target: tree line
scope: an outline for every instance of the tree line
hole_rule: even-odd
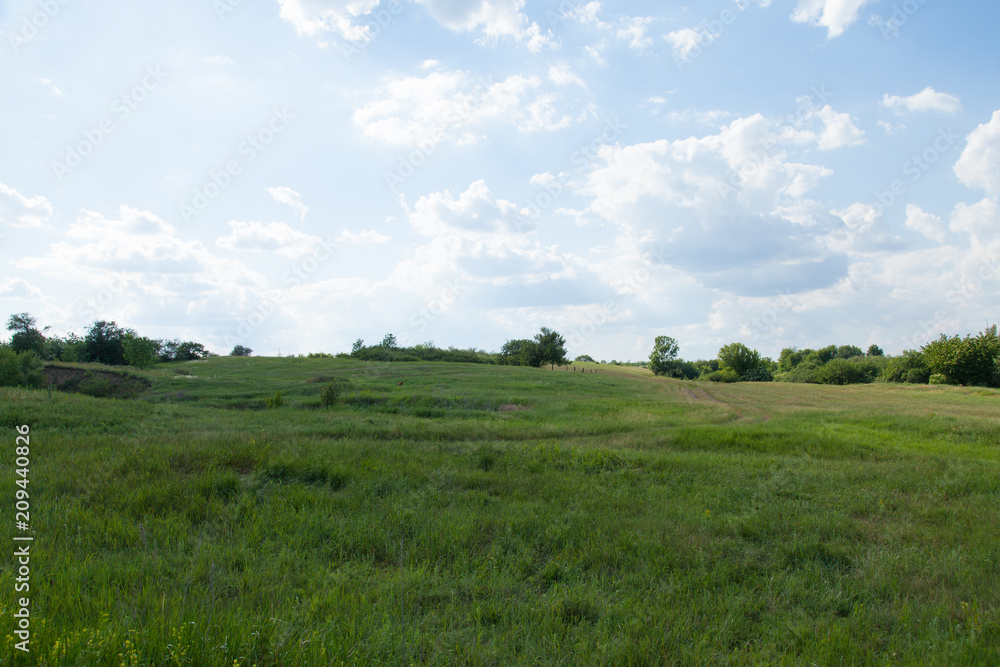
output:
[[[775,381],[840,385],[879,382],[901,382],[919,384],[943,384],[973,386],[1000,387],[1000,340],[994,324],[976,335],[948,336],[944,334],[917,350],[905,350],[898,356],[887,356],[878,345],[870,345],[866,352],[854,345],[832,345],[819,349],[783,348],[777,361],[762,356],[759,352],[740,343],[732,343],[720,348],[717,359],[689,362],[678,358],[677,340],[667,336],[657,337],[647,366],[656,374],[681,379],[698,379],[718,382]]]

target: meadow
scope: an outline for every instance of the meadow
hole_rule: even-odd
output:
[[[0,427],[7,513],[0,536],[9,546],[14,535],[15,426],[31,427],[31,653],[15,649],[15,560],[0,562],[2,664],[73,665],[335,665],[1000,664],[1000,391],[923,385],[718,384],[657,378],[644,369],[575,363],[594,372],[444,363],[370,363],[347,359],[214,357],[141,371],[151,388],[132,399],[99,398],[56,391],[0,388]],[[320,396],[331,381],[346,385],[334,406],[325,408]]]

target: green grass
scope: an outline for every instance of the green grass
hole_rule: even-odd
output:
[[[366,364],[349,359],[216,359],[159,366],[144,374],[154,385],[141,399],[115,400],[42,391],[0,390],[4,466],[13,469],[14,425],[31,425],[32,581],[32,654],[23,656],[7,633],[0,655],[3,664],[95,665],[560,664],[1000,664],[1000,391],[943,387],[685,383],[655,378],[643,369],[602,366],[594,373],[451,364]],[[3,624],[13,627],[15,563],[6,558],[0,570]],[[350,381],[337,406],[323,409],[320,394],[333,377]],[[14,475],[7,473],[10,514],[0,537],[12,543]],[[264,407],[279,390],[285,405]]]

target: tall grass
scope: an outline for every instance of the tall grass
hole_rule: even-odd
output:
[[[0,649],[5,664],[93,665],[562,664],[997,664],[1000,660],[1000,557],[999,392],[936,387],[732,385],[691,393],[688,385],[635,371],[594,374],[455,364],[366,364],[348,359],[213,359],[151,369],[152,390],[142,399],[127,401],[27,390],[0,390],[0,425],[12,445],[14,424],[32,425],[32,654],[22,655],[9,634]],[[12,627],[14,567],[8,558],[0,570],[3,624]],[[322,404],[323,389],[337,377],[351,386],[331,408]],[[285,404],[268,408],[264,402],[280,390]],[[13,465],[12,447],[3,448],[4,465]],[[10,520],[0,535],[10,541]]]

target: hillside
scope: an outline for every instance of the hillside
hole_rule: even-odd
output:
[[[329,664],[609,664],[712,663],[987,664],[1000,662],[1000,468],[1000,391],[943,386],[883,385],[714,384],[666,380],[641,369],[578,364],[597,373],[479,365],[427,363],[380,364],[338,359],[216,357],[139,372],[152,386],[134,399],[109,399],[52,391],[0,389],[5,465],[14,468],[14,426],[31,427],[32,655],[34,664],[324,665]],[[345,385],[334,406],[324,407],[320,399],[329,382]],[[10,558],[0,568],[0,586],[14,590],[15,566]],[[6,665],[20,656],[8,634],[0,655]],[[12,606],[2,606],[3,623],[14,624]],[[2,534],[11,544],[13,509]]]

